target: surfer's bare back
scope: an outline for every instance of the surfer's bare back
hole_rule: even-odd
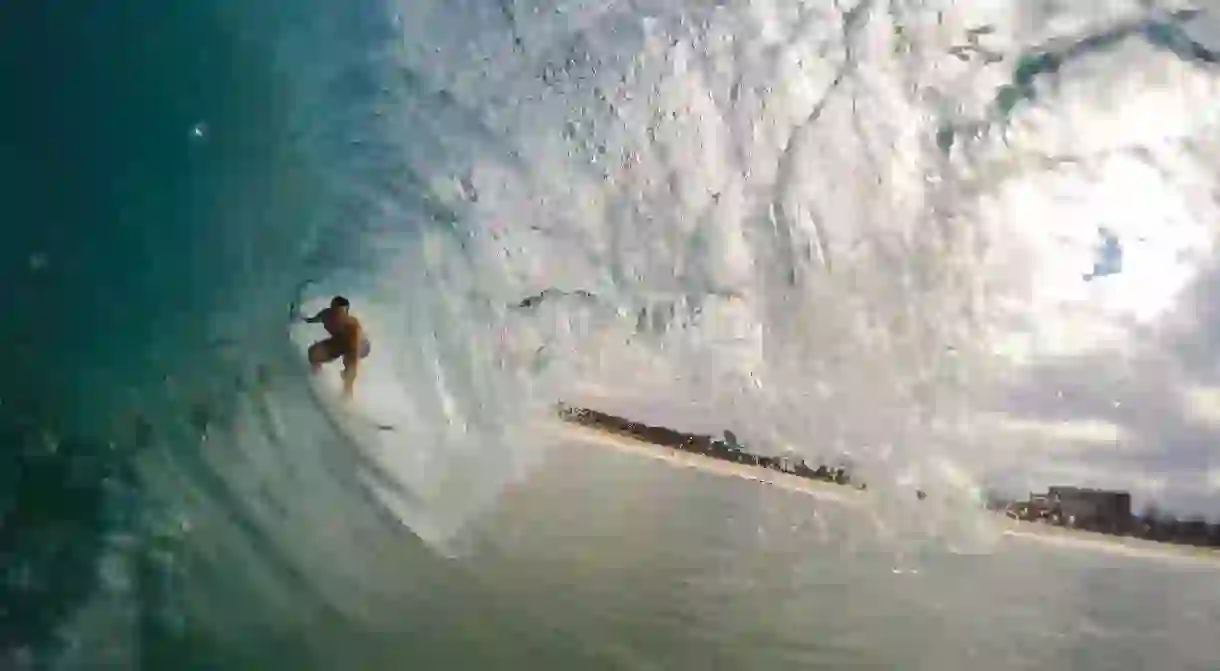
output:
[[[353,391],[353,385],[358,373],[359,361],[369,355],[371,346],[358,319],[350,314],[350,302],[342,296],[335,296],[328,307],[303,321],[310,323],[321,323],[330,335],[327,339],[314,343],[308,350],[308,357],[313,373],[319,372],[323,364],[342,358],[344,367],[341,376],[344,384],[343,393],[345,398],[351,398]]]

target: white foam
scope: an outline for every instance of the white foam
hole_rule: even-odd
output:
[[[540,410],[582,385],[609,388],[657,408],[694,406],[751,439],[787,444],[811,459],[848,451],[875,481],[916,478],[970,498],[987,471],[1015,461],[970,422],[981,403],[1036,361],[1129,352],[1140,330],[1162,324],[1200,271],[1216,212],[1205,185],[1213,171],[1175,140],[1206,137],[1215,120],[1189,111],[1214,108],[1214,76],[1137,45],[1074,59],[1007,120],[994,116],[1001,85],[1011,84],[1019,46],[1056,36],[1079,37],[1140,16],[1134,5],[1096,17],[1027,14],[1018,3],[911,7],[891,12],[822,3],[739,3],[694,9],[682,3],[578,2],[549,7],[514,2],[501,13],[477,2],[401,2],[400,40],[369,64],[386,86],[371,127],[381,144],[346,157],[335,186],[373,213],[349,232],[364,247],[359,272],[325,278],[376,329],[373,367],[363,392],[380,411],[400,413],[416,455],[401,475],[444,507],[489,500],[538,455],[525,427]],[[1087,284],[1100,217],[1123,240],[1123,272]],[[1006,58],[1001,64],[963,63],[945,52],[978,24],[995,23],[984,44]],[[597,308],[560,301],[526,313],[504,307],[550,287],[595,293]],[[682,317],[648,333],[636,333],[635,314],[669,304]],[[960,129],[950,158],[937,147],[937,132],[948,123]],[[1149,88],[1160,72],[1166,85],[1144,95],[1120,96],[1118,90]],[[1164,133],[1143,122],[1155,108]],[[1154,226],[1156,241],[1138,242]]]

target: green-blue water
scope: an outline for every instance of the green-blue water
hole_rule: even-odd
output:
[[[310,223],[304,190],[286,141],[284,81],[271,62],[278,34],[293,20],[287,12],[267,8],[257,13],[215,3],[170,7],[123,1],[66,7],[12,2],[2,10],[2,68],[6,102],[0,115],[6,242],[0,269],[10,302],[2,327],[10,364],[0,392],[4,427],[3,488],[3,647],[53,655],[71,616],[108,589],[98,563],[122,545],[133,581],[121,590],[142,642],[124,658],[148,668],[183,665],[177,645],[191,645],[193,633],[170,626],[174,586],[162,555],[173,556],[172,541],[158,536],[159,511],[134,463],[155,448],[164,426],[182,422],[190,408],[141,392],[166,375],[192,375],[193,394],[208,383],[184,363],[216,356],[207,325],[217,306],[266,301],[259,284],[286,287],[297,257],[283,252]],[[271,323],[249,309],[251,336]],[[198,666],[209,667],[206,648]]]
[[[895,25],[935,25],[938,7],[683,6],[660,3],[145,3],[107,2],[0,5],[0,180],[5,238],[0,254],[6,372],[0,378],[0,668],[609,668],[1214,668],[1220,657],[1215,569],[1201,565],[1073,551],[994,537],[963,493],[918,521],[887,500],[863,511],[585,447],[537,428],[554,400],[597,393],[680,423],[692,413],[816,453],[851,444],[879,483],[919,473],[952,491],[949,463],[984,472],[977,448],[923,430],[962,411],[971,390],[944,357],[974,331],[957,288],[993,271],[944,230],[941,247],[915,244],[943,208],[993,187],[967,176],[1021,171],[948,162],[989,127],[1006,128],[1049,93],[1038,84],[1081,62],[1084,73],[1131,43],[1209,77],[1214,57],[1179,30],[1187,14],[1107,22],[1082,11],[1067,43],[1016,44],[980,95],[951,112],[955,83],[936,83],[943,118],[909,117],[877,82],[933,81],[935,68],[891,43]],[[376,356],[360,387],[398,429],[363,443],[339,432],[320,410],[299,360],[303,333],[285,326],[291,304],[347,293],[373,330]],[[895,194],[907,179],[884,155],[908,152],[925,182],[955,185],[908,201],[852,191],[864,183]],[[554,286],[582,297],[524,313],[506,307]],[[762,341],[755,349],[733,310],[744,301]],[[792,101],[764,97],[790,85]]]

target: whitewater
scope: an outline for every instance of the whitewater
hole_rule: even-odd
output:
[[[1220,101],[1220,25],[1209,7],[1131,2],[850,2],[410,1],[244,8],[217,5],[137,25],[145,36],[204,29],[225,37],[186,76],[166,71],[132,98],[180,95],[154,112],[173,121],[143,129],[181,154],[180,171],[112,170],[123,203],[115,227],[150,213],[144,236],[81,230],[71,235],[98,245],[119,234],[131,260],[54,290],[113,306],[138,305],[150,323],[125,326],[124,357],[115,344],[81,346],[81,373],[42,371],[48,389],[72,388],[63,418],[21,415],[0,503],[0,556],[8,562],[0,662],[20,668],[843,668],[1215,668],[1220,610],[1214,567],[1010,535],[981,505],[989,489],[1026,493],[1055,483],[1113,487],[1182,514],[1220,512],[1220,392],[1213,325]],[[650,459],[556,423],[559,401],[685,430],[735,433],[755,447],[820,463],[846,463],[870,485],[866,500],[830,491],[811,496]],[[356,429],[326,412],[303,357],[321,329],[299,323],[339,293],[349,299],[374,344],[356,387]],[[49,560],[33,507],[58,499],[80,551]],[[12,255],[30,289],[69,262],[47,244]],[[136,71],[174,41],[152,39],[121,61]]]

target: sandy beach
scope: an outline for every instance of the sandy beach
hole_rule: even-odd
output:
[[[1007,518],[998,518],[999,523],[1004,525],[1004,535],[1031,541],[1063,547],[1104,552],[1128,557],[1195,562],[1220,568],[1220,551],[1211,548],[1163,543],[1137,538],[1109,535],[1036,523],[1018,521]]]
[[[580,425],[564,423],[552,428],[557,436],[569,440],[574,439],[576,445],[611,449],[663,462],[672,467],[693,469],[723,477],[738,478],[851,506],[858,506],[864,503],[863,492],[852,488],[808,479],[769,469],[723,461],[684,451],[654,444]]]

